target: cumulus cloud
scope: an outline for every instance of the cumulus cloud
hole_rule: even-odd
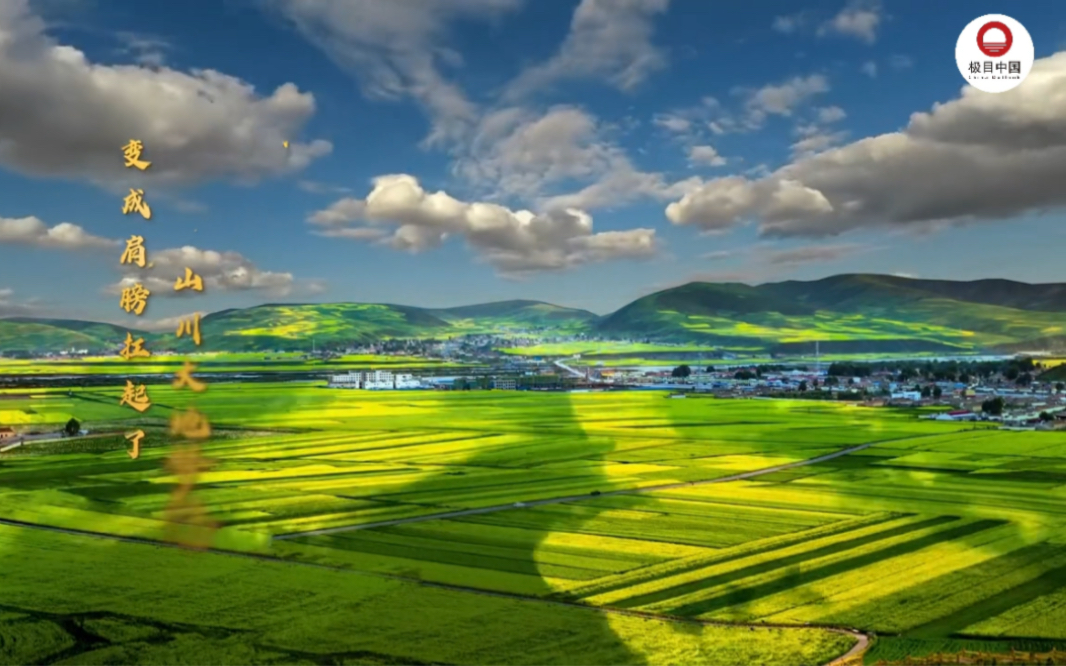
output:
[[[688,159],[690,163],[694,165],[713,166],[721,166],[726,164],[726,160],[719,154],[715,148],[709,145],[697,145],[690,148],[688,154]]]
[[[428,145],[439,145],[461,138],[478,119],[478,110],[459,87],[447,79],[441,70],[441,64],[461,64],[461,56],[445,46],[449,23],[459,19],[489,20],[519,7],[522,0],[347,0],[268,0],[268,4],[288,18],[304,36],[341,66],[358,75],[365,92],[372,97],[383,99],[413,98],[423,107],[431,119],[432,129],[426,140]]]
[[[460,201],[441,191],[431,193],[424,190],[417,179],[409,175],[399,174],[375,178],[371,193],[363,200],[344,198],[308,217],[308,222],[319,227],[319,235],[376,241],[400,250],[419,252],[440,246],[448,237],[459,237],[502,275],[516,277],[537,272],[567,269],[586,264],[625,258],[645,258],[656,252],[655,230],[642,228],[623,231],[593,232],[592,217],[577,209],[553,210],[538,214],[525,210],[512,210],[498,204]]]
[[[840,121],[847,117],[846,111],[837,106],[822,107],[818,111],[818,120],[822,123],[831,123]]]
[[[540,208],[558,210],[573,208],[588,210],[625,203],[641,197],[668,199],[683,193],[694,184],[690,180],[672,184],[661,173],[643,172],[635,167],[620,146],[610,140],[610,130],[586,111],[573,106],[556,106],[541,114],[519,107],[509,107],[487,115],[480,124],[466,154],[456,160],[454,172],[495,197],[516,197],[537,203]],[[564,194],[557,193],[560,189],[580,186],[579,190]]]
[[[571,106],[556,106],[541,114],[519,107],[511,107],[489,114],[482,122],[470,145],[468,153],[455,162],[455,172],[471,182],[484,187],[494,187],[503,196],[518,196],[528,199],[541,195],[547,185],[573,179],[588,179],[609,169],[611,160],[619,156],[619,151],[602,138],[596,117],[581,109]]]
[[[37,217],[31,216],[20,218],[0,218],[0,244],[14,244],[50,248],[77,250],[81,249],[108,248],[118,246],[120,241],[95,236],[87,232],[80,226],[65,222],[50,227]]]
[[[877,31],[883,19],[883,15],[880,3],[875,0],[853,0],[831,19],[822,25],[819,30],[819,35],[836,34],[855,38],[872,45],[877,40]]]
[[[914,114],[903,130],[872,137],[797,160],[764,177],[733,176],[712,180],[666,207],[667,217],[675,224],[694,225],[707,230],[726,229],[746,219],[757,219],[761,236],[825,237],[874,226],[927,230],[943,224],[1009,218],[1028,212],[1055,209],[1066,205],[1066,130],[1066,51],[1037,61],[1026,81],[1011,91],[991,96],[967,86],[959,98],[933,107],[932,111]]]
[[[666,55],[651,42],[654,16],[667,10],[670,0],[581,0],[573,15],[569,33],[558,52],[549,61],[527,68],[510,84],[505,94],[505,99],[513,100],[550,87],[562,80],[584,78],[605,78],[621,90],[631,90],[653,73],[666,65]]]
[[[147,252],[148,267],[130,269],[127,265],[120,266],[126,273],[120,281],[107,287],[108,293],[118,293],[124,288],[140,283],[151,291],[153,297],[171,297],[200,293],[187,289],[179,292],[174,290],[175,280],[184,276],[186,266],[203,279],[204,293],[256,291],[279,297],[288,295],[298,290],[311,293],[318,293],[325,287],[320,281],[310,280],[299,281],[289,272],[264,271],[238,252],[205,250],[191,246]]]
[[[300,170],[332,149],[328,141],[299,142],[294,138],[316,109],[313,95],[300,92],[292,82],[282,85],[269,96],[260,96],[249,83],[213,70],[196,70],[190,73],[131,65],[111,66],[91,63],[80,50],[56,43],[45,34],[45,23],[29,10],[26,0],[9,0],[0,4],[0,148],[0,164],[26,174],[86,179],[111,186],[132,176],[133,169],[125,169],[121,149],[131,137],[144,141],[153,182],[187,182],[215,178],[248,180]],[[282,149],[282,140],[292,140],[289,151]]]
[[[798,125],[795,129],[795,134],[800,138],[791,146],[793,158],[805,158],[824,151],[843,142],[849,134],[844,130],[834,131],[816,123]],[[827,113],[824,109],[819,114],[818,120],[824,123],[835,121],[835,114]]]

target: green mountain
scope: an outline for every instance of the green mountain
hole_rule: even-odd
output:
[[[524,300],[512,300],[508,301],[426,311],[458,328],[479,331],[503,333],[524,331],[528,332],[549,331],[562,334],[568,332],[583,332],[600,317],[590,311],[564,307],[538,301]]]
[[[206,347],[228,351],[291,350],[309,350],[313,341],[320,348],[362,344],[390,338],[421,338],[443,336],[452,328],[449,323],[420,308],[384,304],[338,303],[334,304],[268,304],[249,308],[224,310],[205,316],[201,322],[201,333]],[[192,350],[192,344],[186,337],[175,348],[180,351]]]
[[[98,353],[113,350],[125,339],[127,329],[110,324],[77,320],[55,319],[36,319],[24,317],[0,319],[0,352],[8,353],[46,351],[60,351],[74,349],[84,349],[94,353]]]
[[[560,334],[570,331],[587,329],[589,323],[597,318],[593,313],[532,301],[508,301],[446,309],[428,309],[388,304],[339,303],[335,304],[270,304],[250,308],[225,310],[205,316],[201,322],[201,333],[204,340],[210,340],[211,348],[229,351],[281,350],[305,350],[311,348],[311,338],[320,349],[370,343],[391,338],[445,338],[468,334],[549,331]],[[192,342],[184,339],[174,346],[180,351],[192,350]]]
[[[878,275],[840,275],[814,281],[790,281],[760,285],[692,283],[648,295],[599,320],[595,329],[603,334],[634,336],[786,352],[811,351],[816,341],[823,352],[859,353],[874,352],[961,351],[984,349],[1008,349],[1015,350],[1066,347],[1066,284],[1033,285],[1005,280],[962,282],[912,279]]]
[[[562,336],[584,334],[620,339],[697,343],[741,350],[780,352],[810,352],[817,341],[822,353],[846,353],[1066,349],[1066,284],[1028,284],[1005,280],[958,282],[860,274],[835,276],[815,281],[789,281],[759,285],[695,282],[647,295],[602,318],[588,311],[525,299],[450,308],[432,309],[386,304],[345,303],[325,304],[271,304],[212,313],[200,322],[204,349],[223,351],[307,350],[313,342],[320,348],[334,348],[395,338],[445,338],[478,333]],[[74,348],[95,351],[114,350],[128,330],[115,325],[73,320],[14,318],[0,320],[0,352],[42,352]],[[137,333],[152,342],[166,341],[177,351],[193,350],[189,338],[175,339],[171,333]]]

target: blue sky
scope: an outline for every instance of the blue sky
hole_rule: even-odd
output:
[[[1048,3],[1010,6],[1033,37],[1038,64],[1022,87],[997,95],[967,91],[953,59],[956,39],[967,22],[1004,7],[992,2],[805,2],[706,3],[693,0],[437,0],[253,0],[147,3],[122,0],[13,1],[0,12],[0,314],[122,320],[115,289],[138,280],[155,288],[144,323],[163,326],[179,315],[268,302],[371,301],[440,307],[525,297],[606,313],[645,293],[695,279],[762,282],[860,271],[952,279],[1002,277],[1035,282],[1061,281],[1066,164],[1066,53],[1066,10]],[[153,267],[129,271],[117,265],[125,237],[143,234]],[[202,272],[209,286],[203,295],[174,297],[166,287],[186,266]],[[143,187],[155,214],[150,221],[120,214],[122,195],[132,186]],[[130,138],[143,139],[152,167],[145,174],[122,168],[121,147]]]

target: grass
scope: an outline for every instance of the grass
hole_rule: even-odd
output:
[[[209,661],[276,663],[329,658],[398,663],[821,663],[848,649],[850,638],[802,625],[854,626],[933,646],[956,640],[1065,640],[1066,512],[1060,489],[1066,476],[1066,433],[975,430],[965,424],[919,421],[908,411],[794,401],[667,400],[663,392],[539,394],[493,392],[413,393],[337,391],[309,383],[212,384],[204,395],[151,385],[152,409],[142,416],[118,405],[119,388],[2,392],[0,420],[38,428],[58,426],[73,415],[106,437],[27,446],[0,457],[0,517],[36,525],[157,541],[166,533],[163,512],[179,479],[162,466],[173,444],[164,430],[169,413],[193,404],[210,417],[217,433],[202,449],[212,463],[194,492],[220,526],[215,549],[256,555],[258,560],[214,551],[199,553],[16,527],[0,527],[0,571],[6,571],[0,621],[61,627],[77,644],[54,649],[84,661],[172,661],[178,646]],[[762,478],[617,496],[592,495],[718,477],[795,462],[866,442],[872,449]],[[566,496],[567,502],[450,518],[434,514]],[[403,519],[422,521],[276,541],[269,536]],[[136,424],[148,433],[140,459],[129,460],[121,434]],[[562,599],[591,607],[637,609],[652,614],[650,620],[545,602]],[[786,628],[713,627],[675,621],[663,614]],[[209,628],[197,617],[219,615]],[[131,571],[112,563],[137,561]]]

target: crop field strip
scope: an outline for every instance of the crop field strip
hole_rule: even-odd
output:
[[[1065,639],[1066,599],[1060,581],[1066,568],[1066,479],[1066,438],[1057,433],[1003,433],[913,420],[913,415],[845,406],[750,401],[666,400],[655,394],[548,396],[367,396],[295,389],[289,410],[266,419],[278,425],[311,424],[314,410],[324,407],[329,422],[322,430],[213,439],[204,448],[216,465],[202,477],[196,493],[223,527],[223,542],[291,560],[496,592],[732,622],[858,626],[930,645],[964,636],[1020,640]],[[0,460],[0,518],[156,540],[172,479],[159,468],[165,449],[147,449],[144,460],[130,461],[122,453],[10,457]],[[748,470],[770,468],[873,442],[848,456],[723,484],[683,486],[637,494],[589,496],[590,491],[638,490],[673,481],[711,480]],[[367,529],[267,543],[261,537],[367,525]],[[501,505],[508,511],[443,519],[436,515],[457,508]],[[581,498],[514,509],[510,502],[573,494]],[[266,429],[259,414],[229,415],[234,426]],[[618,418],[589,418],[607,408]],[[372,527],[396,519],[421,521]],[[46,417],[60,421],[62,408]]]

